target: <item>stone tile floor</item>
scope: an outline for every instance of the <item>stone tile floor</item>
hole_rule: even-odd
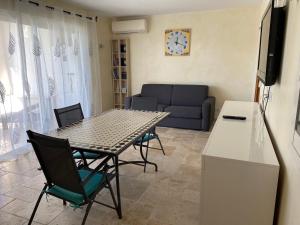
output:
[[[115,211],[94,203],[86,223],[92,225],[190,225],[199,224],[200,205],[200,190],[201,154],[210,133],[206,132],[167,128],[156,128],[166,151],[166,157],[158,150],[149,150],[149,160],[158,163],[158,172],[154,172],[154,168],[150,165],[147,166],[147,172],[143,173],[143,168],[135,165],[127,165],[120,167],[120,179],[122,202],[123,218],[119,220]],[[27,223],[36,200],[43,186],[44,178],[43,173],[37,170],[39,166],[33,151],[14,161],[0,163],[0,225],[22,225]],[[53,225],[80,225],[86,208],[74,210],[71,206],[63,206],[62,201],[50,196],[43,198],[36,214],[34,225],[48,224]],[[132,147],[121,154],[121,159],[140,159],[139,152]],[[112,202],[108,190],[103,190],[96,198],[101,201]],[[152,146],[158,147],[158,143],[153,139]]]

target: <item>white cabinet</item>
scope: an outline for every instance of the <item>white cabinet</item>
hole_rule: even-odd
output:
[[[222,109],[210,136],[206,146],[202,154],[201,199],[201,225],[272,225],[273,221],[275,203],[279,170],[279,164],[277,159],[257,103],[251,102],[246,102],[226,101]],[[245,121],[223,119],[222,115],[235,115],[248,117]]]

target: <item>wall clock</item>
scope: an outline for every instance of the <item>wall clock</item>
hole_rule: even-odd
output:
[[[190,53],[190,45],[191,29],[171,29],[165,31],[165,55],[168,56],[188,56]]]

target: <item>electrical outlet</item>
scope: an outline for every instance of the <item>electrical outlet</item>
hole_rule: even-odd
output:
[[[271,102],[272,100],[272,91],[270,90],[268,98],[268,101]]]
[[[286,0],[275,0],[274,5],[275,8],[283,7],[286,6]]]

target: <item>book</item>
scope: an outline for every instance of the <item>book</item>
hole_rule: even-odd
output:
[[[119,79],[118,73],[118,69],[116,68],[114,68],[113,71],[113,78],[115,79]]]
[[[121,79],[127,79],[127,72],[126,71],[122,71],[121,75]]]
[[[126,58],[122,57],[121,60],[121,66],[126,66],[127,65],[126,62]]]
[[[120,47],[120,52],[122,53],[126,53],[126,44],[121,44]]]
[[[119,63],[118,56],[114,55],[113,58],[113,66],[119,66]]]

